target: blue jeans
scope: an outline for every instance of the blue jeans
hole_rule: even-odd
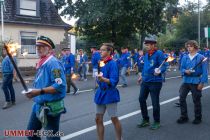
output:
[[[120,75],[122,79],[122,83],[123,85],[127,85],[126,73],[127,69],[126,67],[122,67],[120,73],[121,71]]]
[[[46,128],[43,129],[53,131],[53,135],[54,134],[59,131],[59,125],[60,119],[60,115],[59,115],[55,117],[49,116],[48,114],[47,119],[48,123],[46,127]],[[28,130],[34,130],[34,134],[35,133],[37,132],[37,130],[41,130],[42,126],[41,122],[40,122],[36,116],[36,114],[33,110],[29,121],[29,123],[27,129]],[[34,137],[28,137],[29,140],[41,140],[41,138],[36,136],[32,136]],[[60,140],[60,137],[47,137],[47,140]]]
[[[159,122],[160,122],[160,106],[159,99],[160,91],[162,87],[162,83],[160,82],[142,82],[141,86],[139,99],[140,105],[141,110],[143,119],[148,120],[149,120],[148,112],[147,107],[146,101],[148,97],[149,94],[149,92],[151,97],[153,109],[153,115],[154,121]]]
[[[13,82],[12,84],[13,80],[13,74],[9,74],[9,73],[7,74],[3,73],[3,80],[2,89],[4,93],[6,102],[12,102],[10,101],[15,102],[15,94],[13,86]]]

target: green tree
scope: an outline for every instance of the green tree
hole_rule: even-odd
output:
[[[112,42],[119,46],[125,46],[132,45],[131,40],[134,40],[139,39],[138,34],[140,35],[142,41],[146,34],[156,34],[164,29],[166,24],[163,18],[163,10],[167,4],[176,4],[178,0],[78,0],[74,3],[70,0],[64,1],[66,0],[55,0],[55,4],[57,8],[62,10],[61,15],[71,18],[71,17],[75,17],[79,19],[76,24],[76,29],[79,33],[79,35],[85,35],[87,40],[96,42],[97,45],[103,42]]]

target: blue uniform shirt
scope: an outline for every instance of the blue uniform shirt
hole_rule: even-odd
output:
[[[157,76],[154,75],[154,69],[159,67],[161,64],[165,59],[166,58],[162,51],[158,50],[156,51],[150,56],[149,56],[147,52],[144,57],[144,65],[142,73],[142,78],[143,82],[163,82],[163,79],[162,74],[166,71],[166,67],[167,65],[165,64],[162,66],[160,70],[161,70],[161,74]]]
[[[94,52],[92,55],[92,59],[91,60],[93,68],[96,69],[98,68],[98,62],[100,61],[101,57],[99,52]]]
[[[33,111],[37,111],[39,104],[42,104],[46,102],[49,102],[63,99],[65,97],[66,93],[66,82],[63,64],[53,56],[50,59],[39,68],[36,74],[34,83],[33,85],[35,89],[39,89],[51,86],[55,88],[57,92],[58,93],[50,94],[45,93],[45,94],[34,97],[33,99],[35,103],[34,108],[33,106]]]
[[[2,73],[8,73],[12,74],[13,72],[14,67],[13,66],[9,58],[9,56],[8,56],[4,57],[4,58],[2,62]]]
[[[130,67],[130,53],[125,52],[127,53],[122,53],[120,58],[119,59],[119,63],[121,67],[126,67],[126,68]]]
[[[137,64],[139,72],[142,72],[144,64],[144,58],[143,60],[144,56],[139,56],[139,58],[137,60]]]
[[[187,75],[185,72],[185,70],[188,70],[192,68],[200,62],[204,57],[204,56],[198,53],[197,53],[195,57],[191,60],[190,61],[189,55],[185,55],[182,59],[181,66],[181,73],[183,77],[183,83],[187,83],[196,84],[203,83],[203,84],[208,82],[208,78],[207,65],[207,61],[202,63],[195,68],[195,73],[194,71],[191,75]]]
[[[75,58],[73,54],[71,52],[70,55],[66,57],[64,64],[65,70],[65,74],[71,74],[71,69],[74,68],[75,64]]]
[[[106,63],[104,67],[101,68],[101,72],[103,73],[103,77],[108,78],[110,80],[110,84],[104,83],[106,82],[101,82],[97,81],[99,86],[99,87],[96,91],[95,98],[94,100],[96,104],[108,104],[118,102],[120,101],[120,97],[118,89],[116,87],[118,83],[119,79],[119,72],[117,64],[114,60],[110,60],[110,61]]]
[[[88,60],[88,58],[86,54],[85,54],[81,56],[80,54],[80,60],[79,65],[81,66],[85,64]]]

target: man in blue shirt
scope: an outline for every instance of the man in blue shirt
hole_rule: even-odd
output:
[[[13,66],[5,49],[3,49],[3,55],[5,56],[2,62],[2,72],[3,78],[2,89],[4,93],[6,102],[5,103],[3,107],[2,108],[2,109],[6,109],[12,106],[13,105],[15,105],[15,92],[13,86],[13,73],[14,69]]]
[[[149,35],[151,36],[145,38],[145,43],[144,41],[146,51],[147,51],[145,55],[144,56],[144,64],[142,72],[142,79],[141,76],[138,80],[139,82],[142,81],[141,86],[139,99],[141,111],[142,111],[142,115],[143,119],[141,123],[136,126],[141,127],[145,127],[150,125],[146,101],[148,97],[149,93],[150,93],[151,98],[152,102],[153,110],[154,123],[149,127],[153,130],[158,129],[160,126],[160,105],[159,101],[160,91],[162,87],[163,78],[163,74],[166,70],[166,65],[163,65],[160,69],[159,67],[164,61],[166,58],[162,51],[158,50],[156,47],[156,36],[152,35]]]
[[[74,73],[75,59],[74,55],[70,52],[70,48],[64,48],[63,50],[65,51],[65,55],[64,58],[65,56],[64,64],[63,62],[65,69],[66,78],[67,86],[67,93],[70,93],[70,87],[71,85],[74,89],[73,95],[74,94],[76,94],[77,93],[79,89],[77,88],[75,84],[72,80],[72,74]]]
[[[198,53],[198,51],[199,47],[197,42],[193,40],[189,40],[186,44],[189,54],[184,56],[183,56],[181,64],[181,73],[183,77],[183,82],[181,86],[179,91],[180,95],[179,97],[180,103],[181,115],[179,119],[178,118],[177,123],[182,124],[188,122],[188,117],[186,99],[187,96],[190,91],[192,92],[192,96],[194,104],[194,108],[195,118],[192,123],[197,124],[201,123],[202,119],[201,105],[202,87],[203,89],[204,83],[208,83],[207,65],[207,61],[203,62],[201,61],[203,61],[205,57],[201,54]]]
[[[80,60],[79,61],[78,68],[78,72],[80,76],[80,79],[78,80],[83,81],[81,80],[87,81],[87,75],[86,77],[87,70],[87,66],[86,65],[88,62],[88,58],[86,54],[84,53],[82,49],[80,49],[79,52]],[[82,77],[82,73],[83,71],[83,75]]]
[[[52,55],[53,51],[51,50],[55,48],[55,47],[54,43],[49,38],[44,36],[41,36],[37,38],[36,44],[38,55],[40,58],[39,62],[38,62],[36,67],[37,71],[35,78],[34,85],[33,83],[34,89],[25,95],[29,98],[33,98],[34,103],[29,123],[27,129],[33,131],[36,133],[43,128],[48,131],[52,131],[52,134],[58,134],[59,132],[60,117],[62,113],[65,113],[64,101],[63,99],[66,95],[66,81],[64,69],[63,64]],[[27,138],[30,140],[34,139],[38,140],[42,139],[39,136],[35,135]],[[59,140],[60,139],[59,135],[54,136],[56,137],[48,136],[47,135],[47,139]]]
[[[119,59],[120,71],[120,75],[122,79],[122,85],[123,83],[122,87],[127,87],[127,82],[126,73],[131,64],[129,63],[131,63],[130,60],[130,55],[126,47],[122,47],[121,50],[122,53],[120,58]]]
[[[95,48],[97,47],[91,47],[92,56],[91,60],[93,72],[92,75],[95,79],[96,75],[95,75],[98,71],[98,65],[101,58],[99,51]]]

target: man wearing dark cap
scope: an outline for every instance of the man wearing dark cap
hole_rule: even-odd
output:
[[[63,61],[64,64],[66,77],[67,85],[67,93],[70,93],[70,87],[71,85],[74,89],[73,95],[74,94],[76,94],[77,93],[79,89],[77,88],[75,84],[72,80],[72,77],[71,79],[73,72],[74,74],[75,59],[74,55],[71,53],[70,48],[63,48],[63,51],[65,51],[64,60],[63,59],[64,63]]]
[[[47,37],[43,36],[41,36],[37,38],[36,45],[38,55],[40,59],[36,67],[37,71],[34,82],[34,89],[29,92],[25,94],[28,98],[33,99],[34,103],[29,123],[27,129],[32,131],[35,133],[39,133],[42,128],[46,130],[52,131],[53,134],[59,133],[59,129],[60,117],[62,113],[65,113],[65,110],[63,98],[65,97],[66,93],[66,82],[64,68],[61,62],[56,59],[52,54],[53,51],[52,51],[55,47],[54,43]],[[61,138],[58,135],[54,137],[50,136],[47,136],[47,139],[51,139],[56,140]],[[28,137],[28,139],[40,139],[40,137],[36,135],[35,135],[31,137]]]
[[[209,83],[208,82],[207,63],[204,56],[198,53],[198,51],[199,47],[197,42],[193,40],[189,40],[186,44],[187,49],[189,53],[188,55],[183,56],[180,69],[183,78],[183,82],[180,88],[179,93],[180,93],[179,98],[180,103],[181,115],[179,119],[178,118],[177,123],[182,124],[188,122],[189,119],[187,109],[186,98],[189,92],[191,91],[194,104],[194,115],[195,117],[192,123],[195,124],[200,124],[202,120],[202,112],[201,103],[202,89],[205,83]]]
[[[165,59],[163,52],[157,49],[156,46],[157,43],[156,36],[151,35],[145,38],[145,40],[144,44],[145,44],[146,53],[143,58],[144,64],[142,72],[142,76],[138,80],[139,82],[142,81],[141,86],[139,99],[141,111],[142,111],[142,115],[143,119],[141,123],[136,126],[141,127],[145,127],[150,125],[147,107],[146,101],[149,94],[150,92],[151,100],[152,100],[153,112],[154,123],[151,125],[150,129],[155,130],[159,128],[160,126],[160,106],[159,99],[160,91],[162,87],[163,78],[162,75],[166,70],[166,65],[162,65],[164,66],[160,68],[158,68]]]

